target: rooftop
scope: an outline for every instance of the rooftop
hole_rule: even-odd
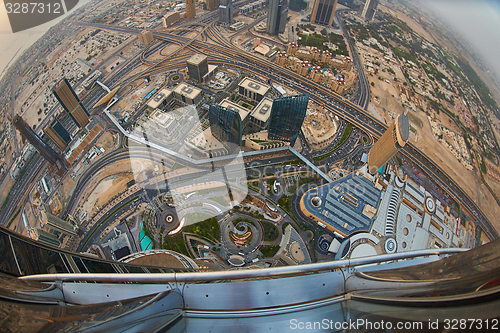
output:
[[[260,102],[254,109],[252,112],[252,116],[257,119],[263,122],[267,121],[269,117],[273,102],[271,99],[267,98],[263,98]]]
[[[200,54],[196,54],[189,58],[187,62],[187,63],[195,65],[199,65],[202,62],[207,60],[207,56],[205,56]]]
[[[345,235],[348,235],[361,230],[369,230],[373,221],[373,215],[367,216],[366,211],[369,207],[371,211],[377,208],[382,191],[376,188],[372,180],[360,173],[352,173],[336,181],[311,190],[306,193],[302,199],[305,209],[317,219],[321,220],[337,231]]]
[[[154,109],[156,109],[172,92],[171,90],[167,89],[163,89],[154,95],[152,99],[148,102],[148,106]]]
[[[181,83],[175,87],[174,92],[178,94],[182,95],[188,98],[193,99],[197,97],[201,92],[201,89],[195,87],[187,84],[185,83]]]
[[[224,99],[220,105],[234,111],[238,112],[242,121],[244,121],[244,120],[250,112],[249,110],[235,103],[228,100],[229,99]]]
[[[247,77],[242,81],[238,84],[248,90],[252,91],[261,95],[263,95],[267,93],[267,92],[270,88],[269,86],[260,82]]]

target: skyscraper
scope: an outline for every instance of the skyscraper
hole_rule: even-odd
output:
[[[196,15],[195,2],[194,0],[186,0],[186,18],[195,18]]]
[[[379,0],[366,0],[366,2],[362,12],[362,17],[369,21],[372,21],[376,13],[376,8],[378,4]]]
[[[149,30],[144,30],[138,35],[140,42],[144,45],[148,45],[153,42],[153,36],[151,31]]]
[[[242,131],[243,129],[241,117],[237,111],[213,103],[209,108],[209,113],[208,113],[211,131],[213,136],[215,137],[224,144],[231,143],[238,146],[242,146]]]
[[[300,11],[306,8],[307,8],[307,2],[303,0],[290,0],[289,3],[289,9],[293,11]]]
[[[373,174],[389,161],[389,159],[395,155],[401,147],[404,147],[409,137],[409,119],[408,121],[407,110],[405,113],[400,115],[388,128],[379,139],[372,147],[368,155],[368,171]]]
[[[70,135],[63,126],[57,119],[53,119],[51,123],[44,129],[44,133],[63,151],[66,149],[67,145],[71,140]]]
[[[275,139],[289,141],[292,145],[294,144],[306,115],[309,96],[304,94],[302,95],[292,96],[275,99],[272,105],[268,131],[268,135],[270,139]]]
[[[195,54],[189,59],[188,59],[187,63],[188,73],[190,78],[199,82],[203,82],[203,78],[208,72],[208,67],[207,56],[206,56],[199,54]]]
[[[220,0],[219,13],[219,22],[224,25],[228,25],[232,23],[233,17],[233,11],[232,0]]]
[[[14,126],[37,150],[51,165],[56,171],[59,176],[63,176],[67,169],[64,161],[62,156],[55,151],[40,138],[33,130],[19,115],[15,115],[13,120],[11,120]]]
[[[220,0],[207,0],[206,3],[206,9],[210,11],[214,10],[219,8],[220,4]]]
[[[269,5],[268,10],[266,32],[269,34],[283,33],[285,30],[288,14],[288,0],[269,0]]]
[[[53,90],[53,94],[63,107],[67,113],[68,112],[75,122],[80,128],[85,127],[89,122],[89,114],[79,99],[67,80],[68,79],[63,79],[55,86]]]
[[[311,22],[318,24],[326,25],[331,26],[333,22],[334,17],[337,4],[337,0],[316,0],[312,11],[311,18]]]

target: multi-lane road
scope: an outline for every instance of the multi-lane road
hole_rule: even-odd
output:
[[[262,75],[287,85],[301,93],[308,93],[311,99],[317,102],[326,102],[325,109],[351,123],[356,127],[376,138],[380,137],[387,127],[365,111],[370,100],[368,84],[352,41],[347,38],[353,57],[354,64],[358,69],[358,88],[354,96],[350,100],[330,91],[325,87],[260,57],[236,47],[213,26],[208,29],[203,31],[204,40],[210,39],[216,41],[216,44],[158,31],[153,32],[154,38],[170,43],[184,45],[195,52],[207,54],[210,62],[240,69]],[[497,238],[498,234],[472,199],[461,189],[459,185],[438,166],[412,144],[408,144],[402,152],[403,156],[421,167],[425,174],[442,188],[477,220],[489,238]],[[106,84],[111,87],[115,85],[132,82],[138,78],[179,66],[187,57],[181,56],[156,64],[149,69],[124,80],[128,73],[139,66],[140,62],[147,54],[141,54],[130,60],[115,73],[110,79],[106,80]],[[100,24],[89,24],[97,28],[124,32],[134,34],[139,34],[140,30]],[[66,212],[71,211],[78,197],[78,193],[86,183],[85,179],[81,179],[67,207]],[[107,163],[113,163],[113,158],[117,158],[123,152],[118,152],[103,159],[101,163],[93,165],[91,169],[102,167]],[[90,105],[102,97],[105,92],[92,94],[86,102]],[[158,50],[166,44],[158,43],[147,50],[148,55]],[[214,18],[209,15],[203,18],[198,19],[196,23],[207,24]],[[345,26],[340,19],[341,24],[345,32]],[[0,217],[6,216],[2,211]]]

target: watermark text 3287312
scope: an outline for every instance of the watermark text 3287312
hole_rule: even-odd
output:
[[[4,3],[7,14],[8,15],[12,30],[14,33],[35,27],[50,21],[65,14],[76,6],[79,0],[50,0],[40,1],[18,0],[5,0]]]

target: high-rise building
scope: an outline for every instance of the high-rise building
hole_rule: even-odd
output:
[[[63,126],[57,119],[53,119],[53,121],[44,129],[44,133],[63,151],[65,150],[67,146],[71,139],[69,134]]]
[[[180,20],[180,13],[176,11],[177,12],[168,12],[167,15],[166,13],[162,19],[164,29],[170,26]]]
[[[242,146],[242,133],[243,127],[241,118],[237,110],[232,109],[215,104],[210,105],[208,114],[211,131],[213,136],[217,138],[222,144],[231,143],[238,146]]]
[[[17,114],[12,121],[11,119],[13,125],[37,150],[50,164],[56,171],[59,176],[65,175],[66,167],[65,162],[62,156],[55,151],[41,139],[25,121]]]
[[[199,82],[203,82],[203,78],[208,72],[208,65],[207,56],[205,56],[200,54],[196,54],[187,60],[187,64],[188,72],[190,78]]]
[[[269,34],[275,34],[284,32],[286,26],[288,14],[288,0],[269,0],[269,5],[268,10],[266,32]]]
[[[337,4],[337,0],[316,0],[312,11],[311,18],[311,22],[318,24],[332,26],[334,17]]]
[[[247,77],[242,80],[238,85],[238,93],[243,96],[247,99],[254,101],[259,102],[264,98],[270,89],[269,86],[251,78]]]
[[[82,103],[79,99],[67,80],[68,79],[63,79],[53,88],[53,93],[56,98],[60,103],[68,114],[72,117],[76,124],[81,128],[86,126],[89,122],[89,114]]]
[[[338,0],[338,3],[349,7],[353,7],[354,3],[354,0]]]
[[[224,25],[228,25],[232,23],[233,19],[233,9],[232,0],[220,0],[219,11],[219,22]]]
[[[389,161],[402,147],[404,147],[409,137],[409,119],[408,121],[407,110],[405,113],[400,115],[388,128],[379,139],[372,147],[368,155],[368,171],[373,174]]]
[[[289,8],[290,10],[298,12],[306,8],[307,8],[307,2],[303,0],[290,0],[289,4]]]
[[[210,11],[214,10],[219,8],[220,4],[220,0],[207,0],[206,3],[206,9]]]
[[[186,0],[186,18],[194,18],[196,17],[195,0]]]
[[[271,110],[268,132],[269,139],[276,139],[290,142],[293,145],[300,131],[301,127],[306,115],[309,96],[304,94],[300,95],[279,98],[274,100]]]
[[[379,0],[366,0],[366,2],[362,12],[362,17],[369,21],[372,21],[376,13],[376,11]]]
[[[153,36],[151,31],[149,30],[144,30],[138,35],[140,42],[144,45],[148,45],[153,42]]]

